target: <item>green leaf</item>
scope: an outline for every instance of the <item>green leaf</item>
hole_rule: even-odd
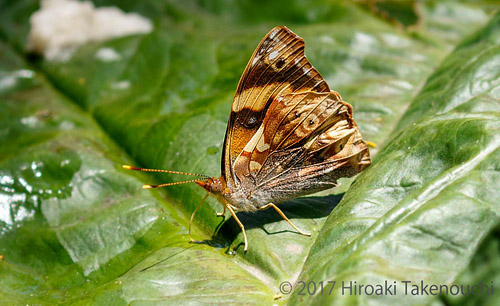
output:
[[[391,17],[350,2],[313,1],[262,2],[239,1],[133,2],[98,1],[97,5],[118,5],[125,10],[138,12],[154,20],[155,28],[151,34],[124,37],[81,47],[69,62],[61,63],[23,56],[24,44],[29,28],[28,17],[37,7],[37,1],[0,2],[0,111],[0,302],[6,304],[159,304],[259,304],[389,304],[469,303],[493,301],[495,297],[403,296],[403,284],[399,284],[398,296],[344,295],[338,290],[342,280],[374,285],[387,280],[449,285],[497,281],[497,259],[498,195],[500,82],[500,15],[488,16],[497,6],[486,1],[472,2],[437,1],[398,6],[389,1],[376,5]],[[343,185],[318,195],[292,200],[282,205],[283,212],[300,228],[312,232],[312,238],[299,235],[272,210],[238,215],[246,228],[251,249],[243,253],[241,230],[228,213],[224,224],[214,213],[223,209],[214,198],[201,207],[194,221],[193,237],[205,243],[188,243],[189,216],[206,192],[194,184],[174,186],[161,190],[142,190],[141,185],[182,180],[178,175],[151,175],[122,170],[122,164],[186,171],[218,176],[225,128],[236,84],[252,52],[266,32],[276,24],[284,24],[306,40],[306,55],[335,91],[354,106],[354,116],[365,139],[377,143],[372,166],[356,179],[341,180]],[[300,282],[338,282],[331,294],[302,295]],[[287,280],[295,290],[289,295],[280,293],[280,284]],[[102,50],[116,52],[116,59],[101,58]],[[390,19],[409,26],[402,28],[386,20]]]
[[[496,15],[487,27],[456,49],[429,79],[399,123],[396,135],[377,156],[373,166],[362,174],[344,197],[340,205],[331,213],[312,249],[299,279],[318,280],[356,281],[360,284],[377,284],[385,281],[422,280],[430,284],[449,284],[466,268],[480,243],[499,222],[500,208],[497,204],[500,176],[498,170],[500,158],[500,72],[496,68],[500,62],[500,47],[497,42],[500,37],[500,15]],[[315,302],[338,301],[352,302],[355,298],[365,303],[369,300],[379,303],[429,303],[430,296],[399,296],[397,300],[390,296],[345,296],[338,290],[334,296],[315,296]],[[300,297],[294,296],[293,302],[300,302]]]
[[[499,293],[495,289],[493,292],[490,288],[492,284],[497,284],[500,279],[500,260],[498,234],[498,227],[487,237],[482,242],[477,252],[472,259],[468,267],[457,279],[455,283],[466,288],[469,284],[470,295],[445,296],[445,302],[451,305],[493,305],[498,304]],[[476,285],[477,288],[473,288],[472,284]]]

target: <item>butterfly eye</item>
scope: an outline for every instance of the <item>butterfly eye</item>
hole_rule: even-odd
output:
[[[313,125],[314,124],[314,120],[312,119],[310,119],[309,122],[310,125]]]
[[[300,117],[300,113],[299,112],[295,112],[295,114],[296,118]]]

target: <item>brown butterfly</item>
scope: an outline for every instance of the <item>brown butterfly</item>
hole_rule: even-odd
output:
[[[197,174],[165,170],[148,169],[124,166],[125,169],[196,175],[205,178],[158,185],[145,185],[144,188],[154,188],[190,182],[195,182],[208,192],[192,214],[189,229],[196,212],[209,194],[215,195],[223,206],[224,211],[217,215],[223,215],[227,209],[241,228],[246,252],[248,244],[244,227],[235,213],[239,211],[252,212],[273,207],[295,230],[304,235],[311,235],[298,229],[276,205],[297,197],[334,187],[338,178],[353,176],[371,164],[368,148],[352,118],[352,107],[341,99],[338,93],[330,90],[324,79],[305,57],[303,40],[284,26],[277,26],[266,35],[252,55],[239,82],[233,102],[226,133],[222,161],[221,177],[215,178]]]

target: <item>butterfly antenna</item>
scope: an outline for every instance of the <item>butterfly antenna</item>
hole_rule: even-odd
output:
[[[189,175],[194,176],[198,176],[206,178],[208,178],[210,177],[206,175],[193,173],[176,171],[169,170],[155,169],[151,169],[136,167],[131,166],[127,165],[123,165],[123,168],[129,170],[133,170],[147,172],[158,172],[176,174]]]
[[[154,169],[150,169],[130,166],[128,165],[123,165],[123,168],[129,170],[133,170],[147,172],[156,172],[165,173],[178,174],[185,175],[198,176],[202,178],[202,179],[206,179],[210,178],[210,177],[206,175],[186,172],[174,171],[170,170]],[[167,183],[156,185],[143,185],[144,190],[145,189],[158,188],[167,186],[178,185],[193,182],[200,181],[200,179],[193,179],[191,180],[181,181],[179,182]]]

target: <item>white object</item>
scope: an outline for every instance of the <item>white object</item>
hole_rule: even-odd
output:
[[[42,0],[40,10],[34,13],[30,19],[31,28],[28,36],[27,51],[43,54],[46,59],[57,61],[66,61],[70,59],[74,51],[80,46],[91,41],[102,41],[112,38],[134,34],[147,33],[151,32],[153,26],[150,20],[136,13],[126,13],[115,7],[104,7],[96,8],[91,1],[64,0]]]

